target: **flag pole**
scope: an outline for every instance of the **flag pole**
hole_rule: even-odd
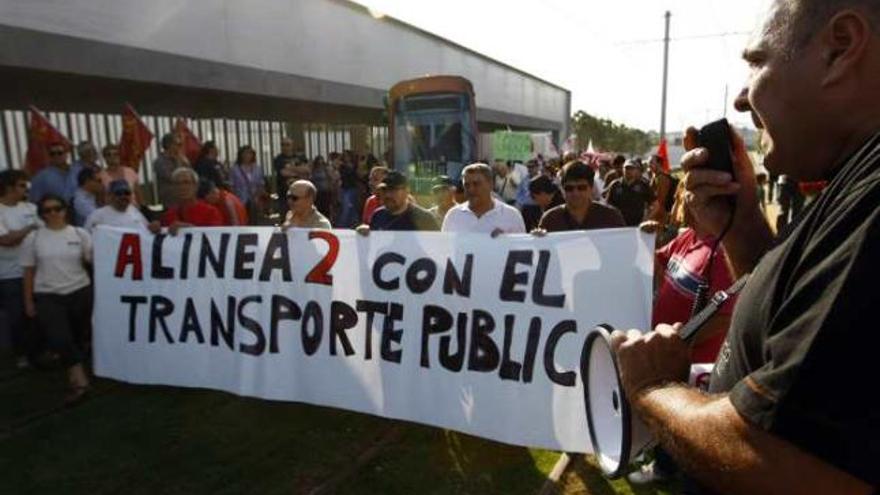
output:
[[[667,103],[668,75],[669,46],[670,40],[670,24],[671,12],[666,10],[665,17],[664,57],[662,91],[661,121],[660,130],[660,138],[662,142],[666,137],[666,125]]]

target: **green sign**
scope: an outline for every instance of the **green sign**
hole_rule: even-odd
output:
[[[497,131],[493,133],[493,151],[494,159],[499,160],[528,161],[532,156],[532,143],[530,134],[521,132]]]

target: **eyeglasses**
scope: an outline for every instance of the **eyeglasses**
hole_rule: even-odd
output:
[[[564,186],[565,193],[566,192],[572,192],[576,190],[582,192],[589,191],[590,187],[591,186],[582,184],[580,185],[568,185]]]
[[[131,196],[132,192],[130,191],[117,191],[113,193],[113,194],[118,197],[126,197]]]
[[[45,207],[43,210],[44,213],[57,213],[65,211],[67,209],[63,206],[59,205],[60,206],[55,206]]]
[[[288,197],[288,201],[292,201],[293,202],[298,201],[298,200],[303,198],[305,196],[300,196],[289,194]]]
[[[50,156],[61,156],[65,154],[66,153],[62,150],[51,150],[49,153]]]

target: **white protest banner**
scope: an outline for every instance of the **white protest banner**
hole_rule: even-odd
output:
[[[372,232],[367,238],[350,231],[319,231],[254,228],[184,229],[175,237],[101,227],[95,236],[95,374],[128,382],[217,389],[244,396],[323,405],[447,428],[512,444],[575,452],[590,451],[579,366],[585,335],[604,321],[620,328],[647,328],[650,318],[653,239],[632,229],[557,234],[544,237],[467,234]]]

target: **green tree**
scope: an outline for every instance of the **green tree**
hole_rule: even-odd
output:
[[[657,133],[644,131],[630,128],[625,125],[616,123],[608,119],[593,116],[581,110],[574,114],[571,121],[571,128],[577,137],[579,145],[584,147],[592,140],[594,147],[604,151],[611,151],[628,154],[643,155],[652,150],[659,142],[659,137]]]

